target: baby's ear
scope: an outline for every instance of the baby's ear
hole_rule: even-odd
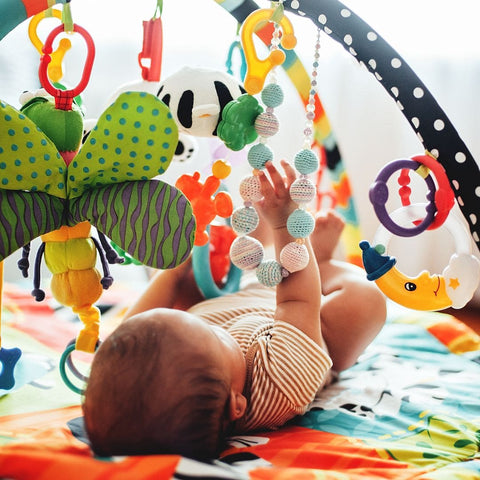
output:
[[[229,417],[230,421],[235,421],[241,418],[245,413],[247,405],[247,400],[245,396],[238,392],[231,390],[230,394],[229,413]]]

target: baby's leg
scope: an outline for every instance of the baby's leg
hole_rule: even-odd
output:
[[[311,240],[319,268],[321,277],[323,299],[321,309],[321,318],[322,334],[333,362],[333,368],[337,371],[343,370],[353,365],[358,357],[383,327],[386,316],[386,306],[385,299],[374,283],[367,280],[364,270],[349,263],[333,260],[332,255],[337,245],[344,226],[343,220],[333,212],[327,212],[317,216],[315,230],[311,236]]]

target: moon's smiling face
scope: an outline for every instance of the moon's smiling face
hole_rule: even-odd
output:
[[[411,308],[421,310],[439,310],[451,306],[452,302],[446,293],[444,277],[437,275],[431,275],[426,271],[422,272],[417,278],[408,277],[394,267],[380,278],[376,280],[377,285],[389,298],[402,305]]]

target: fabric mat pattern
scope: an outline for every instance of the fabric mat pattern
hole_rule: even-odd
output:
[[[193,478],[282,480],[315,479],[337,480],[374,479],[480,479],[480,338],[470,329],[450,315],[391,309],[386,327],[352,368],[342,373],[337,381],[318,394],[308,413],[275,432],[257,433],[230,439],[229,447],[216,462],[206,464],[175,456],[160,455],[101,459],[93,457],[82,435],[80,397],[66,388],[58,372],[58,361],[67,343],[74,337],[79,326],[71,314],[48,302],[36,304],[27,292],[17,287],[7,286],[4,293],[4,302],[2,344],[5,348],[20,347],[23,353],[15,374],[18,383],[12,391],[0,391],[0,477],[22,480],[79,479],[186,479]],[[113,309],[104,316],[103,336],[118,322],[119,315]],[[76,365],[87,371],[90,358],[76,358]],[[107,300],[117,307],[122,296],[113,292]]]

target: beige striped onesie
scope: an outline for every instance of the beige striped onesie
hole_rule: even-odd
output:
[[[275,290],[264,287],[257,283],[250,285],[236,293],[204,301],[190,308],[189,312],[196,315],[211,324],[223,327],[237,340],[246,359],[247,377],[244,394],[248,400],[246,415],[236,424],[235,433],[265,429],[273,429],[281,426],[296,415],[304,413],[318,391],[327,380],[332,363],[328,353],[301,331],[288,323],[274,320],[275,302]]]

